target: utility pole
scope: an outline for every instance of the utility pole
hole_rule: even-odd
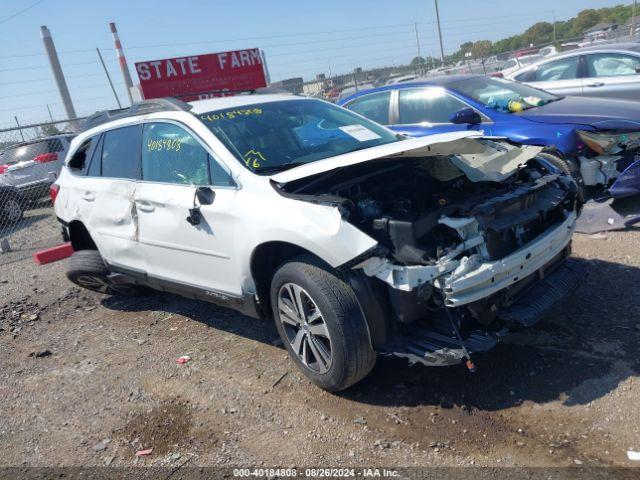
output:
[[[132,99],[131,89],[133,85],[132,81],[123,50],[116,28],[115,23],[111,22],[109,24],[112,35],[115,45],[117,55],[120,66],[124,79],[126,89],[130,102],[133,103],[133,97]]]
[[[420,67],[424,66],[421,64],[423,63],[421,55],[420,43],[418,30],[417,23],[414,23],[414,28],[416,40],[417,56],[419,60],[420,66]]]
[[[557,43],[556,28],[556,21],[555,14],[554,10],[552,10],[553,24],[553,38],[554,44]]]
[[[119,108],[121,109],[122,107],[113,84],[106,66],[100,51],[99,48],[96,48],[97,53],[106,75],[108,80],[108,82],[114,95]]]
[[[68,119],[76,119],[76,114],[69,92],[61,67],[59,59],[50,32],[46,26],[41,26],[41,35],[44,45],[53,73]]]
[[[438,0],[434,0],[435,5],[436,17],[438,32],[441,57],[442,66],[443,64],[444,66],[444,53],[442,35],[441,27],[440,22],[438,4]]]
[[[631,23],[630,32],[630,37],[632,40],[635,35],[635,20],[636,4],[636,0],[634,0],[634,2],[632,8],[632,14],[630,22]]]

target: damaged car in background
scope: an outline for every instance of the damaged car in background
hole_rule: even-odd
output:
[[[342,105],[390,127],[394,131],[411,136],[423,136],[437,133],[467,130],[481,131],[486,135],[504,136],[515,142],[545,147],[541,155],[574,178],[577,182],[580,201],[605,195],[618,198],[640,194],[640,102],[584,97],[565,97],[512,81],[479,75],[450,75],[362,91],[342,101]]]
[[[377,354],[393,355],[432,367],[464,363],[473,371],[472,353],[489,351],[510,328],[532,325],[576,287],[581,269],[569,258],[577,205],[576,183],[540,155],[541,147],[519,145],[503,138],[490,138],[468,131],[408,139],[358,115],[324,101],[293,96],[253,94],[185,103],[167,100],[145,101],[119,114],[105,112],[89,120],[89,128],[75,139],[67,163],[54,187],[56,213],[74,250],[66,276],[80,286],[111,294],[141,294],[149,287],[226,305],[253,317],[272,318],[293,361],[316,385],[331,391],[343,390],[365,377],[373,368]]]

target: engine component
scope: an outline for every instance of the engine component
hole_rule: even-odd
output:
[[[591,186],[600,184],[604,185],[608,185],[610,181],[618,177],[620,173],[617,169],[617,162],[623,158],[617,155],[601,155],[589,158],[582,156],[579,157],[580,163],[580,171],[584,185]]]

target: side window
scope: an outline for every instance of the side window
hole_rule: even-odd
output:
[[[69,160],[68,167],[77,173],[81,173],[85,172],[97,144],[98,136],[94,136],[84,141]]]
[[[158,123],[144,124],[142,151],[142,171],[144,180],[167,183],[194,185],[209,185],[209,159],[208,153],[203,147],[189,132],[174,124]]]
[[[140,152],[140,125],[134,125],[120,128],[108,131],[103,135],[102,162],[102,176],[106,177],[126,179],[140,179],[140,168],[139,164]]]
[[[101,176],[101,161],[103,146],[104,135],[100,135],[99,139],[96,138],[96,145],[93,152],[91,156],[87,156],[87,160],[88,165],[87,176],[97,177]]]
[[[527,81],[538,82],[548,81],[567,80],[577,78],[579,61],[579,56],[574,56],[550,62],[539,66],[536,70],[532,71],[531,77],[526,79]]]
[[[389,109],[391,92],[388,91],[375,94],[366,95],[353,101],[346,106],[347,108],[372,120],[378,123],[385,125],[389,125]]]
[[[426,89],[421,89],[401,90],[399,93],[399,124],[416,124],[424,122],[433,123],[450,123],[450,118],[453,113],[463,108],[468,108],[466,104],[452,96],[442,89],[438,88],[430,88]]]
[[[611,53],[603,53],[601,54],[591,54],[586,56],[587,74],[588,77],[622,76],[631,75],[636,75],[639,73],[636,69],[640,67],[640,57],[636,57],[628,55]]]

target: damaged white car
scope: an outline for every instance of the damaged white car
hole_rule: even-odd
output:
[[[186,103],[167,100],[141,102],[125,112],[96,114],[73,142],[65,167],[52,190],[56,212],[75,251],[69,262],[68,278],[80,286],[110,294],[139,294],[149,287],[222,304],[254,317],[273,318],[287,350],[300,369],[317,385],[331,391],[346,389],[370,373],[378,353],[404,357],[428,365],[472,364],[471,353],[491,349],[511,325],[531,325],[575,286],[579,272],[567,259],[576,218],[576,187],[573,181],[537,156],[539,147],[521,147],[501,139],[482,138],[477,132],[459,132],[409,140],[356,114],[323,101],[287,95],[244,95]]]

